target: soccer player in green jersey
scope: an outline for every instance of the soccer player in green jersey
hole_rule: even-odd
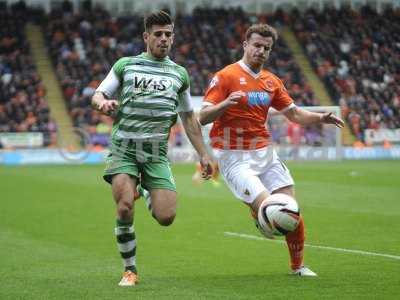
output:
[[[169,15],[161,10],[144,18],[145,31],[142,36],[147,47],[147,51],[137,56],[120,58],[97,89],[92,98],[92,105],[102,113],[114,115],[110,153],[107,158],[104,179],[111,184],[117,210],[117,222],[115,230],[118,246],[125,268],[123,276],[119,284],[121,286],[134,286],[138,281],[136,265],[136,241],[133,223],[134,213],[134,200],[139,192],[144,197],[153,216],[161,225],[166,226],[172,224],[176,214],[177,197],[175,184],[167,157],[168,140],[170,129],[176,121],[178,112],[189,139],[199,155],[204,177],[209,178],[212,171],[211,162],[204,144],[199,123],[192,110],[189,88],[189,77],[186,69],[170,60],[168,57],[174,37],[173,29],[174,25]],[[111,99],[116,92],[118,100]]]

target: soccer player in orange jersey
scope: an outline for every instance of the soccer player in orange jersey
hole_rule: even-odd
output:
[[[236,196],[250,207],[253,216],[257,216],[260,205],[270,194],[279,193],[284,193],[294,197],[294,182],[289,171],[270,144],[270,135],[265,125],[269,108],[272,107],[286,116],[290,121],[303,125],[323,123],[335,125],[341,129],[344,125],[343,121],[330,113],[319,113],[309,112],[296,106],[279,78],[273,74],[263,69],[263,65],[268,58],[278,35],[274,28],[265,24],[257,24],[252,26],[247,30],[243,44],[244,54],[241,60],[228,66],[216,73],[206,92],[199,118],[202,125],[214,122],[210,133],[211,145],[213,147],[220,171],[230,189]],[[290,263],[293,274],[304,276],[315,276],[317,275],[303,264],[303,252],[305,236],[302,218],[296,230],[287,234],[286,239],[290,256]]]

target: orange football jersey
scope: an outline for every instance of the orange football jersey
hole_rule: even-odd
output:
[[[229,65],[220,71],[216,73],[209,86],[204,97],[203,105],[214,105],[219,103],[226,99],[230,93],[241,90],[246,94],[237,104],[230,107],[219,117],[214,121],[213,126],[210,132],[211,146],[215,148],[225,149],[240,150],[258,149],[268,145],[270,135],[266,127],[266,121],[269,108],[272,107],[277,110],[281,111],[286,109],[293,105],[293,100],[289,95],[282,82],[277,76],[263,69],[260,73],[256,74],[241,61],[239,62]]]

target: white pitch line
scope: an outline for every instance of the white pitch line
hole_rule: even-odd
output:
[[[332,251],[343,252],[352,253],[371,256],[375,256],[389,258],[397,260],[400,260],[400,256],[393,255],[380,253],[363,251],[361,250],[355,250],[342,248],[338,248],[327,246],[321,246],[317,245],[305,244],[306,247],[321,249],[332,250]],[[285,243],[285,241],[279,240],[272,240],[252,235],[238,233],[232,232],[224,232],[225,235],[234,236],[248,239],[266,241],[281,243]]]

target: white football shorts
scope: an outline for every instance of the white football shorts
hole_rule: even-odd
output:
[[[279,158],[272,145],[264,148],[253,150],[229,150],[213,149],[215,157],[218,162],[220,172],[228,186],[237,198],[247,203],[252,203],[261,192],[266,191],[270,193],[283,187],[294,185],[294,182],[289,170]]]

